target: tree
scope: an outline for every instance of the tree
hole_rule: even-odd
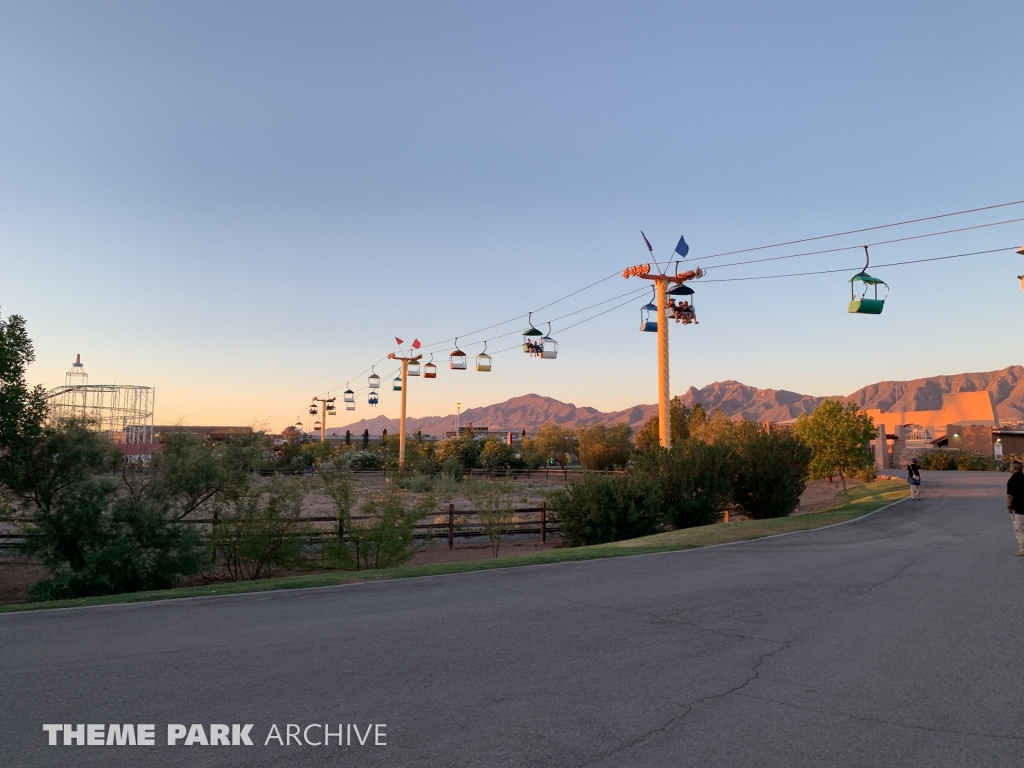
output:
[[[698,403],[691,408],[683,405],[678,397],[670,399],[669,405],[670,427],[670,436],[673,443],[680,442],[689,438],[692,428],[705,422],[707,417],[702,405]],[[644,450],[660,446],[659,417],[656,415],[647,420],[637,432],[635,442],[637,450]]]
[[[479,465],[481,447],[480,443],[470,436],[460,436],[446,439],[438,442],[434,449],[434,461],[441,464],[450,458],[458,459],[463,468],[470,469]]]
[[[849,494],[846,484],[846,476],[863,468],[872,461],[868,445],[875,435],[873,420],[852,402],[844,404],[837,400],[827,400],[819,404],[811,414],[803,414],[797,419],[796,429],[798,436],[811,449],[810,473],[813,477],[830,478],[835,471],[839,473],[844,493],[849,501]]]
[[[545,424],[540,427],[534,440],[534,447],[538,452],[545,462],[552,460],[563,469],[571,462],[572,456],[578,452],[578,441],[573,431],[553,424]]]
[[[495,471],[506,471],[510,469],[519,467],[522,463],[513,447],[498,439],[489,439],[484,442],[480,455],[480,463],[483,468]]]
[[[26,551],[40,558],[51,571],[51,577],[37,585],[34,595],[45,600],[170,587],[179,576],[194,574],[209,557],[195,533],[169,518],[165,500],[155,495],[152,483],[139,484],[127,493],[115,481],[95,477],[97,473],[114,468],[122,458],[106,436],[87,429],[85,424],[72,421],[57,425],[31,440],[24,440],[0,462],[0,480],[19,501],[26,523]]]
[[[601,470],[609,470],[619,468],[625,468],[629,461],[633,451],[632,436],[634,431],[626,423],[611,426],[599,425],[588,427],[581,427],[576,431],[580,464],[584,469]]]
[[[33,439],[41,434],[46,413],[45,389],[41,386],[29,387],[25,379],[26,368],[35,360],[34,347],[27,334],[24,318],[19,315],[11,315],[5,322],[0,315],[0,457],[13,448],[17,442]]]

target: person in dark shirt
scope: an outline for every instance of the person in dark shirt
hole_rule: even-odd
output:
[[[1015,534],[1019,547],[1014,555],[1024,557],[1024,470],[1024,464],[1014,459],[1010,467],[1012,473],[1007,483],[1007,508],[1011,517]]]
[[[914,457],[906,468],[910,487],[912,500],[920,500],[921,496],[920,493],[921,477],[920,466],[916,457]]]

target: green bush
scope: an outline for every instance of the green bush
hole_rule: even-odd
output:
[[[752,519],[763,519],[787,516],[798,507],[800,496],[806,487],[811,451],[796,435],[788,431],[780,430],[770,433],[759,430],[739,445],[733,499]]]
[[[198,573],[210,557],[195,531],[164,516],[160,507],[149,501],[117,496],[117,487],[112,483],[94,480],[77,483],[54,500],[48,510],[35,512],[27,530],[25,550],[40,559],[51,570],[51,576],[33,587],[34,599],[49,600],[169,588],[182,576]]]
[[[995,458],[974,451],[948,450],[935,450],[922,452],[919,456],[919,463],[923,469],[934,470],[991,471],[1004,464],[1008,466],[1009,458],[1005,456],[1002,462],[997,463]]]
[[[1024,462],[1024,454],[1014,454],[1005,454],[999,459],[998,466],[998,470],[1004,472],[1010,470],[1010,464],[1014,461]]]
[[[213,538],[215,550],[233,580],[253,580],[271,576],[274,568],[293,568],[300,564],[305,535],[308,531],[301,521],[302,501],[303,495],[299,479],[275,479],[263,486],[255,484],[223,505],[215,519]]]
[[[433,489],[434,483],[433,476],[417,473],[402,473],[390,481],[396,487],[415,492],[420,493],[429,491]]]
[[[353,521],[350,537],[359,541],[358,554],[363,567],[375,569],[399,565],[411,558],[416,551],[412,548],[415,526],[421,518],[431,513],[436,505],[434,499],[428,498],[420,502],[410,511],[404,507],[402,495],[398,489],[392,488],[369,497],[359,509],[365,519]]]
[[[959,452],[950,450],[933,450],[922,452],[917,458],[922,469],[931,470],[955,470]]]
[[[463,478],[463,466],[459,459],[455,457],[451,457],[444,460],[441,465],[441,472],[443,477],[455,482],[461,482]]]
[[[674,444],[669,452],[658,447],[637,453],[632,473],[657,480],[661,491],[661,516],[677,528],[683,528],[710,524],[718,521],[725,505],[731,497],[732,489],[733,458],[730,446],[723,444],[708,444],[693,439]]]
[[[638,537],[658,532],[660,519],[661,487],[656,480],[640,476],[607,476],[589,475],[572,482],[564,489],[551,494],[550,503],[557,512],[564,544],[571,547],[603,543]]]
[[[965,452],[956,457],[956,469],[960,471],[993,471],[997,468],[994,456],[988,456],[975,452]]]
[[[366,469],[379,469],[383,467],[383,463],[380,457],[374,453],[364,450],[359,450],[355,451],[348,451],[335,460],[335,464],[340,467],[346,467],[353,470]]]

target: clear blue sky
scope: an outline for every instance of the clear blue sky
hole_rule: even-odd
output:
[[[663,258],[685,233],[693,267],[709,254],[1024,198],[1024,85],[1020,44],[1024,5],[1019,2],[558,3],[0,2],[0,310],[25,315],[39,352],[32,379],[53,387],[80,352],[94,381],[156,385],[158,422],[289,424],[315,394],[337,388],[393,349],[393,337],[444,340],[524,313],[647,257],[638,231],[643,228]],[[725,379],[819,395],[843,394],[877,380],[999,368],[1020,362],[1024,259],[1011,253],[876,270],[893,288],[882,317],[847,315],[848,274],[753,282],[696,284],[700,326],[672,326],[673,392]],[[639,334],[639,300],[560,335],[580,314],[553,324],[562,348],[558,361],[537,361],[515,351],[495,356],[492,374],[447,371],[410,389],[410,415],[442,414],[530,392],[609,410],[656,400],[654,334]],[[885,262],[1024,244],[1021,223],[872,249],[873,262]],[[1024,216],[1020,206],[838,240],[841,246]],[[860,266],[856,253],[839,253],[717,271],[720,277]],[[534,316],[541,322],[638,287],[617,277]],[[375,410],[360,401],[355,417],[397,413],[397,398],[388,390]],[[521,320],[488,333],[519,330]]]

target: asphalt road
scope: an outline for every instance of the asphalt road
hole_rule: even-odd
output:
[[[1023,559],[1011,556],[1015,543],[1003,500],[1005,473],[926,473],[923,501],[901,503],[855,523],[818,531],[705,550],[302,591],[0,616],[0,764],[7,766],[745,766],[1014,766],[1024,764]],[[42,723],[155,723],[157,747],[94,747],[48,746]],[[285,735],[287,724],[386,723],[385,746],[262,745],[272,723]],[[252,723],[253,746],[166,746],[167,724]]]

